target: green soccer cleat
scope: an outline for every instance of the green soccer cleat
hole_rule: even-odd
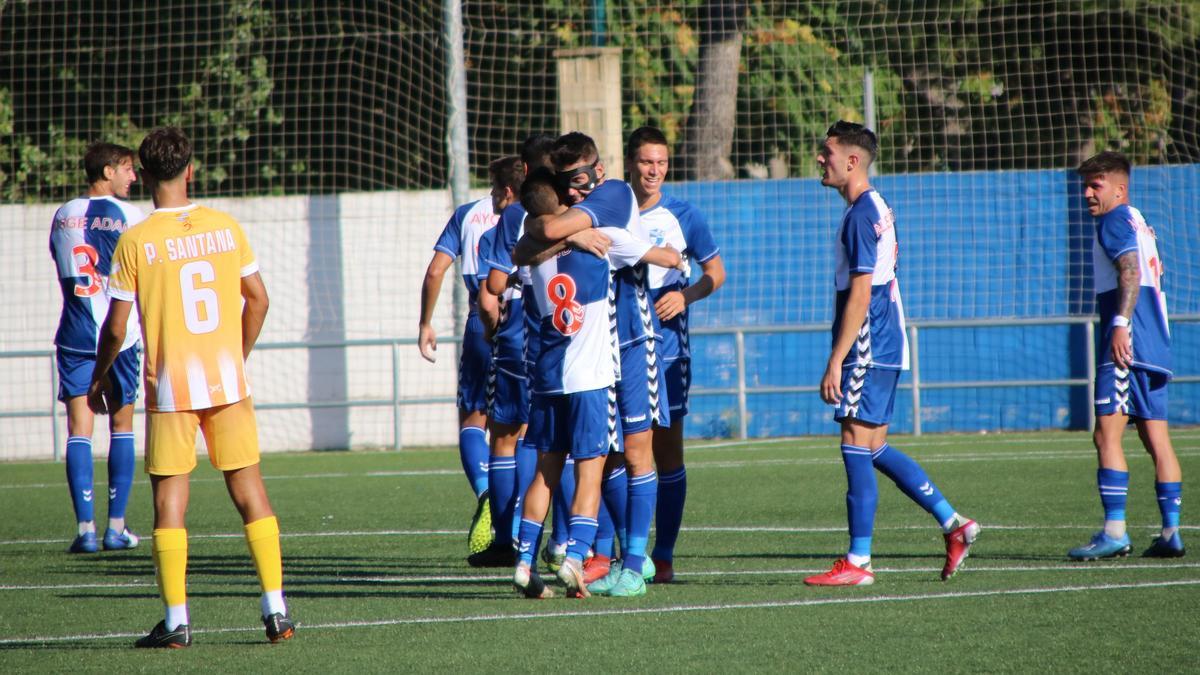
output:
[[[608,597],[635,597],[644,596],[647,590],[645,582],[642,575],[630,569],[623,569],[620,574],[616,583],[607,593]]]
[[[608,574],[598,579],[587,585],[588,591],[595,595],[607,595],[617,584],[622,571],[622,566],[620,561],[612,561],[610,565]]]
[[[644,559],[642,569],[643,580],[648,584],[653,582],[656,575],[656,568],[655,564],[651,558],[647,556]]]
[[[478,499],[477,506],[468,533],[468,548],[470,554],[477,554],[488,548],[494,540],[492,529],[490,508],[488,499],[489,495],[488,490],[484,492]]]

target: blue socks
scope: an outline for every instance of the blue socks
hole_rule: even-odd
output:
[[[518,534],[516,538],[518,545],[518,563],[522,563],[533,567],[535,558],[538,548],[538,544],[543,528],[543,523],[521,518],[518,524]]]
[[[581,562],[583,561],[594,542],[598,525],[597,519],[581,515],[572,515],[569,520],[567,557],[572,557]]]
[[[872,459],[874,466],[895,483],[902,492],[929,513],[934,516],[940,526],[945,527],[948,522],[952,522],[955,511],[918,463],[902,452],[885,443],[872,453]]]
[[[567,524],[570,518],[571,508],[575,492],[574,458],[568,457],[565,462],[559,482],[553,494],[552,501],[553,513],[551,539],[551,544],[555,546],[565,546],[568,538],[568,531]]]
[[[488,488],[488,465],[490,452],[484,429],[479,427],[465,427],[460,429],[459,442],[460,458],[464,472],[477,498],[481,496]]]
[[[94,498],[92,448],[92,442],[89,437],[71,436],[66,440],[66,474],[77,522],[81,523],[94,521]]]
[[[846,495],[846,500],[850,538],[849,558],[851,563],[860,566],[869,562],[875,513],[878,500],[878,490],[874,467],[872,461],[872,452],[866,448],[843,444],[841,450],[847,476],[848,489]]]
[[[490,456],[488,464],[487,480],[493,527],[498,534],[497,543],[507,543],[501,539],[506,532],[511,539],[512,526],[516,497],[516,482],[517,462],[515,457]]]
[[[682,466],[676,470],[660,475],[658,479],[658,490],[656,510],[656,540],[651,558],[658,560],[673,561],[673,553],[681,525],[687,490],[687,480],[686,467]]]
[[[613,558],[615,552],[614,537],[619,537],[623,548],[626,544],[627,526],[628,486],[629,482],[627,472],[623,465],[614,469],[604,477],[602,484],[602,501],[598,516],[599,528],[597,532],[594,548],[596,554]]]
[[[650,473],[630,478],[628,482],[628,540],[623,540],[622,567],[641,573],[643,566],[651,523],[654,514],[658,487],[658,474],[652,470]]]
[[[1178,529],[1180,522],[1182,482],[1155,482],[1157,501],[1162,519],[1162,535],[1166,538],[1170,538]]]
[[[134,432],[114,432],[111,437],[111,441],[108,459],[108,519],[124,519],[132,485],[135,463]]]
[[[1126,506],[1129,478],[1129,472],[1100,468],[1097,472],[1097,482],[1105,517],[1104,529],[1106,534],[1111,538],[1118,539],[1125,536]]]
[[[514,542],[518,539],[519,522],[522,516],[523,498],[536,473],[538,457],[538,451],[531,445],[527,445],[523,438],[518,440],[515,457],[516,461],[516,498],[514,504],[513,530],[512,534]]]

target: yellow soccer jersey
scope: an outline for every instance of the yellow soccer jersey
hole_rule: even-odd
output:
[[[242,313],[241,278],[259,271],[256,258],[240,225],[230,215],[194,204],[185,207],[157,209],[139,224],[121,235],[114,252],[108,292],[113,299],[135,301],[142,327],[145,356],[146,408],[151,411],[164,412],[206,409],[236,402],[250,395],[242,349]]]

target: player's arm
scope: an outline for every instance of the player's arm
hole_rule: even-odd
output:
[[[669,246],[664,247],[656,246],[652,246],[641,258],[638,262],[651,264],[666,268],[677,268],[682,266],[683,262],[682,256],[680,252]]]
[[[499,325],[499,298],[503,291],[509,276],[501,270],[491,268],[485,281],[480,286],[477,297],[479,316],[483,326],[485,339],[490,343]],[[493,287],[499,287],[499,292],[493,292]],[[493,275],[496,279],[493,283]]]
[[[611,239],[596,228],[587,229],[577,232],[558,242],[548,243],[528,235],[522,236],[514,250],[514,263],[521,266],[536,266],[552,258],[568,248],[573,248],[590,253],[603,258],[611,245]]]
[[[1118,367],[1127,368],[1132,364],[1133,356],[1130,326],[1141,286],[1141,269],[1137,251],[1129,251],[1119,256],[1114,263],[1118,274],[1118,301],[1112,334],[1111,347],[1112,362]]]
[[[578,232],[591,228],[593,224],[591,216],[580,208],[569,208],[563,213],[552,215],[544,215],[527,219],[525,223],[525,232],[540,240],[552,242],[564,239]]]
[[[242,335],[243,357],[248,358],[261,332],[269,306],[269,300],[265,286],[260,273],[256,272],[241,278],[241,294],[244,300],[242,315]]]
[[[106,391],[105,383],[107,374],[119,354],[125,339],[128,319],[133,306],[132,302],[110,298],[109,308],[104,322],[101,326],[95,364],[87,395],[88,406],[96,414],[108,414],[109,408],[104,399]]]
[[[822,398],[826,403],[833,404],[840,402],[842,395],[840,387],[842,364],[856,340],[857,335],[867,317],[871,295],[872,272],[851,273],[849,291],[842,314],[842,319],[839,332],[834,341],[827,366],[821,382],[820,393]]]
[[[660,320],[667,321],[682,313],[691,304],[709,296],[724,284],[726,274],[722,259],[719,254],[701,263],[702,277],[694,284],[689,285],[678,291],[672,291],[665,294],[659,299],[655,306],[656,312]]]
[[[431,325],[432,317],[444,278],[446,272],[453,262],[453,257],[442,251],[437,249],[427,268],[421,290],[421,302],[418,337],[418,345],[420,353],[427,361],[434,362],[436,358],[436,335]]]

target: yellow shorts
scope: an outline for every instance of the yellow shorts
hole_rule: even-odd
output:
[[[246,398],[236,403],[206,409],[175,412],[148,412],[146,416],[146,473],[156,475],[177,475],[189,473],[196,467],[196,434],[198,429],[203,433],[208,450],[211,464],[220,471],[229,471],[257,464],[260,460],[256,421],[252,399]]]

